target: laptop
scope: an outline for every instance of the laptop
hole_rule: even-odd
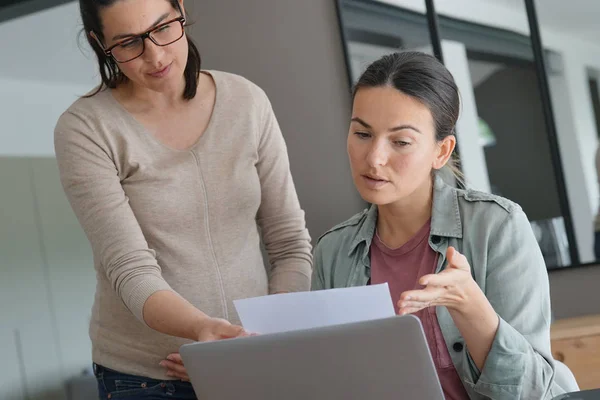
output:
[[[590,390],[586,390],[574,392],[567,393],[553,398],[552,400],[596,400],[600,399],[600,389],[592,389]]]
[[[188,344],[181,347],[180,352],[198,399],[237,400],[241,399],[282,400],[305,400],[360,399],[395,400],[399,398],[414,399],[445,400],[420,321],[415,316],[407,315],[375,320],[295,331],[210,342]]]

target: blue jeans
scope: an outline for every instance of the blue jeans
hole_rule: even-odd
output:
[[[94,363],[94,372],[98,383],[99,399],[103,400],[110,399],[133,400],[161,400],[165,399],[174,400],[198,400],[192,387],[191,383],[177,380],[157,380],[134,375],[130,375],[111,370],[100,365]]]

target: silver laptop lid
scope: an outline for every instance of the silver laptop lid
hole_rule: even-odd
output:
[[[237,400],[241,399],[286,400],[376,399],[380,400],[405,398],[412,399],[444,400],[443,394],[420,321],[415,316],[405,316],[299,331],[203,343],[188,344],[181,347],[180,351],[193,386],[199,399]]]

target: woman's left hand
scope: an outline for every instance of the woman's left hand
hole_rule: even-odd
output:
[[[167,358],[158,364],[167,370],[166,375],[184,381],[188,381],[190,380],[185,367],[182,359],[179,353],[173,353],[169,355],[168,354]],[[244,336],[257,336],[257,334],[253,333],[244,333]]]
[[[179,379],[183,381],[189,381],[189,377],[183,363],[183,361],[179,353],[173,353],[168,356],[166,360],[161,361],[160,365],[165,368],[166,368],[167,372],[166,374],[167,376]]]
[[[471,274],[471,268],[465,256],[460,253],[453,247],[449,247],[446,254],[447,264],[446,269],[437,274],[429,274],[424,276],[419,279],[419,284],[425,286],[423,289],[407,291],[402,293],[398,302],[399,314],[404,315],[417,312],[431,306],[444,306],[451,310],[461,312],[468,302],[470,297],[478,287]]]

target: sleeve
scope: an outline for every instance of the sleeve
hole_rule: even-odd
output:
[[[476,392],[491,398],[548,399],[565,392],[554,383],[555,368],[550,346],[550,326],[551,320],[549,284],[545,263],[527,217],[521,209],[517,208],[510,213],[492,238],[488,252],[488,266],[485,291],[486,296],[499,316],[499,324],[498,329],[482,371],[478,371],[471,359],[470,366],[472,383]]]
[[[101,266],[113,289],[132,313],[144,324],[143,307],[145,302],[154,292],[162,290],[172,290],[163,278],[153,250],[148,245],[121,185],[115,162],[96,136],[94,128],[82,118],[73,113],[67,112],[61,116],[55,129],[54,141],[61,182],[69,202],[91,245],[95,261]]]
[[[262,116],[258,134],[258,160],[256,166],[261,186],[261,203],[257,216],[257,222],[261,229],[262,239],[272,267],[269,280],[269,293],[306,291],[310,289],[310,280],[312,265],[310,237],[305,224],[304,211],[301,209],[291,174],[286,145],[270,103],[266,95],[261,89],[262,100],[261,104]]]

